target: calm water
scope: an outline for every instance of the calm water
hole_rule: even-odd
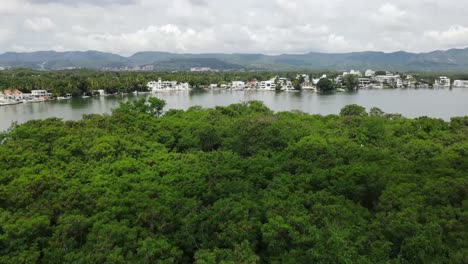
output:
[[[468,88],[455,88],[451,89],[415,89],[379,90],[365,90],[349,93],[337,93],[328,95],[320,94],[311,91],[293,92],[253,91],[216,91],[194,92],[179,92],[163,93],[154,95],[167,101],[167,108],[186,109],[191,106],[197,105],[207,107],[222,106],[252,100],[259,100],[264,102],[267,106],[276,111],[299,110],[309,113],[328,114],[338,114],[341,108],[348,104],[357,104],[369,108],[375,106],[388,113],[399,113],[407,117],[427,116],[441,118],[448,120],[453,116],[468,116]],[[123,96],[96,97],[90,98],[76,98],[66,101],[55,101],[4,106],[0,106],[0,131],[8,129],[13,121],[21,123],[34,119],[41,119],[51,117],[58,117],[67,120],[79,120],[83,114],[98,113],[96,114],[111,113],[112,109],[118,107],[119,103],[139,98],[133,95]]]

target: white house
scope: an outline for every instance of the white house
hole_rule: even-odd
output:
[[[343,76],[350,75],[355,75],[359,77],[363,76],[361,75],[363,74],[359,71],[352,70],[349,72],[343,72]]]
[[[3,91],[3,98],[5,99],[16,100],[25,99],[26,96],[20,91],[16,89],[14,90],[7,90]]]
[[[434,85],[438,87],[450,87],[451,82],[450,78],[449,78],[445,76],[440,76],[442,77],[437,78],[435,81]]]
[[[45,90],[31,90],[31,96],[34,97],[42,97],[49,96],[52,95]]]
[[[105,96],[106,95],[105,90],[101,89],[95,91],[100,95],[98,96]]]
[[[240,89],[244,89],[245,87],[245,82],[241,81],[232,81],[231,85],[231,89],[240,90]]]
[[[468,87],[468,80],[455,80],[453,84],[454,87]]]
[[[276,90],[276,88],[275,79],[270,79],[272,80],[264,81],[260,82],[260,84],[259,89],[262,90]]]
[[[278,82],[280,87],[281,87],[281,90],[293,90],[294,88],[292,83],[289,79],[285,78],[278,78]]]
[[[297,79],[299,80],[302,76],[303,80],[303,83],[300,84],[303,86],[310,86],[310,76],[306,74],[299,74],[296,76],[296,80]]]
[[[370,69],[366,70],[366,71],[364,75],[366,77],[374,77],[375,75],[375,71],[374,71]]]
[[[393,85],[397,87],[401,87],[403,83],[401,79],[400,75],[392,75],[389,74],[385,75],[379,75],[374,77],[374,80],[379,83],[383,85],[384,84]]]
[[[358,86],[360,89],[364,88],[368,88],[371,82],[370,78],[358,78],[358,82],[359,82]]]
[[[316,85],[317,85],[320,80],[323,79],[327,78],[327,75],[325,74],[323,74],[320,78],[316,79],[312,79],[313,84]]]
[[[162,81],[160,77],[157,81],[151,81],[147,83],[147,87],[151,88],[152,92],[169,91],[184,90],[188,90],[189,88],[189,84],[187,83],[179,83],[178,85],[177,81]]]

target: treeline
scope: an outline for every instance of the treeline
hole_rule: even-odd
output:
[[[153,98],[147,102],[141,100],[123,104],[110,115],[85,115],[82,121],[64,121],[54,118],[29,122],[14,127],[0,136],[0,263],[387,263],[467,263],[468,257],[468,177],[468,117],[453,118],[450,122],[426,117],[407,119],[395,114],[386,114],[377,108],[368,111],[356,105],[346,106],[339,115],[321,116],[295,112],[273,112],[261,103],[256,101],[211,109],[193,107],[187,110],[170,110],[163,113],[164,101]]]
[[[80,96],[84,94],[90,94],[94,91],[101,89],[105,90],[108,94],[117,93],[126,93],[136,91],[147,91],[146,83],[161,78],[164,80],[174,80],[180,82],[187,82],[195,89],[205,87],[211,84],[218,84],[229,83],[233,81],[250,81],[254,80],[261,81],[268,80],[276,76],[284,77],[294,80],[298,74],[302,74],[303,72],[192,72],[108,72],[89,70],[40,71],[28,69],[12,69],[8,70],[0,71],[0,91],[8,89],[17,89],[28,94],[31,90],[40,89],[47,90],[55,96],[62,96],[66,94],[71,94],[75,96]],[[433,83],[435,78],[444,74],[430,73],[416,73],[415,77],[419,80],[423,78],[429,83]],[[305,73],[317,78],[326,73],[329,78],[334,78],[341,73],[331,71],[329,72],[305,72]],[[453,79],[468,79],[468,76],[462,74],[448,75]]]
[[[88,70],[46,71],[38,71],[27,69],[15,69],[11,70],[0,71],[0,90],[13,89],[18,89],[25,93],[35,89],[43,89],[47,90],[55,95],[63,95],[67,94],[82,95],[102,88],[107,93],[124,93],[136,91],[147,91],[146,82],[157,80],[161,78],[164,80],[174,80],[180,82],[188,82],[194,88],[208,87],[211,84],[217,84],[228,83],[236,80],[247,81],[256,80],[261,81],[269,79],[281,73],[267,72],[171,72],[107,72]],[[296,78],[296,73],[284,73],[285,77]]]

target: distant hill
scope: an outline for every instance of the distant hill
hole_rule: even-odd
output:
[[[376,52],[328,53],[313,52],[302,54],[265,55],[261,54],[226,54],[218,53],[196,54],[185,54],[147,51],[137,53],[128,57],[96,51],[74,51],[66,52],[44,51],[25,53],[7,52],[0,55],[0,67],[27,67],[36,69],[53,70],[70,68],[115,69],[120,68],[153,65],[156,70],[186,70],[192,67],[208,67],[221,70],[255,69],[260,70],[292,70],[297,69],[326,70],[373,69],[381,69],[397,71],[468,71],[468,48],[466,49],[453,49],[445,51],[436,51],[425,53],[410,53],[401,51],[392,53]]]

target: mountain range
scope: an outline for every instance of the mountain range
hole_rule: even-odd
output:
[[[95,51],[70,51],[64,52],[48,51],[26,52],[7,52],[0,55],[0,67],[23,67],[46,70],[55,70],[73,68],[108,69],[107,70],[150,66],[149,69],[160,70],[188,70],[193,67],[207,67],[220,70],[238,70],[242,69],[251,70],[335,70],[364,69],[403,71],[468,71],[468,48],[465,49],[454,49],[424,53],[395,52],[391,53],[378,52],[324,53],[312,52],[304,54],[283,54],[279,55],[247,54],[238,53],[234,54],[213,53],[199,54],[187,54],[149,51],[136,53],[127,57],[110,53]]]

